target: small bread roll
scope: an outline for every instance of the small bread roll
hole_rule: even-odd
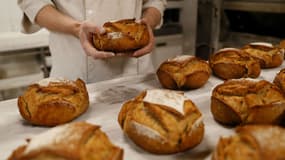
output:
[[[143,92],[134,99],[124,103],[119,114],[118,119],[120,125],[126,135],[136,144],[147,151],[158,154],[168,154],[181,152],[196,146],[201,142],[204,134],[204,126],[201,113],[192,101],[185,97],[182,92],[178,92],[169,90],[154,89]]]
[[[137,23],[136,24],[135,19],[123,19],[125,20],[121,20],[114,22],[108,22],[103,25],[104,28],[106,32],[103,34],[94,34],[93,39],[94,45],[96,49],[103,51],[111,51],[116,53],[121,52],[128,52],[136,50],[142,48],[148,44],[149,42],[149,33],[146,24],[141,23]]]
[[[13,151],[8,160],[76,160],[123,160],[123,150],[120,148],[112,144],[105,133],[101,131],[99,126],[94,125],[84,122],[75,122],[71,123],[57,126],[34,137],[30,140],[27,140],[27,144],[23,145],[19,147],[14,151]]]
[[[211,111],[215,119],[219,122],[223,124],[232,125],[253,123],[258,124],[280,124],[285,118],[285,99],[280,89],[276,86],[268,81],[262,80],[238,79],[240,80],[229,80],[215,87],[212,92],[211,101]]]
[[[21,116],[26,120],[31,123],[35,125],[48,126],[53,126],[71,121],[83,113],[88,109],[89,103],[89,99],[85,84],[80,78],[75,81],[68,80],[60,78],[47,78],[29,86],[22,96],[19,96],[18,101],[18,106]]]
[[[212,160],[270,160],[281,160],[285,159],[285,129],[277,126],[263,125],[249,125],[247,126],[243,126],[236,129],[237,134],[230,137],[222,137],[219,141],[215,150],[212,155]]]
[[[260,65],[257,60],[256,60],[247,54],[242,51],[242,50],[234,48],[225,48],[218,51],[211,56],[209,62],[211,68],[216,76],[220,78],[225,80],[230,79],[246,78],[248,77],[253,78],[257,78],[260,74],[261,70]]]
[[[243,47],[242,50],[249,54],[251,56],[258,60],[261,66],[261,68],[272,68],[280,66],[283,62],[284,57],[284,53],[283,49],[279,48],[280,47],[275,47],[270,43],[258,42],[254,42],[256,43],[251,43]]]
[[[208,80],[211,74],[211,70],[209,64],[205,61],[196,57],[188,55],[183,55],[170,59],[169,59],[161,64],[157,71],[157,76],[159,80],[159,81],[164,88],[177,90],[180,89],[194,89],[202,87]]]

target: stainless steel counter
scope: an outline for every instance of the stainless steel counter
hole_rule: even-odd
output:
[[[226,136],[233,133],[233,128],[228,128],[221,125],[214,121],[210,109],[210,98],[212,89],[218,84],[222,83],[223,81],[213,76],[212,75],[206,85],[198,89],[185,92],[186,96],[190,98],[198,107],[203,114],[203,117],[205,125],[205,133],[202,143],[195,148],[186,152],[172,155],[154,155],[143,150],[138,147],[127,137],[123,133],[117,121],[117,116],[123,103],[124,102],[136,96],[137,94],[146,89],[157,88],[161,88],[154,74],[150,74],[141,76],[127,77],[87,85],[91,104],[89,108],[86,113],[85,113],[74,121],[87,121],[101,126],[103,131],[107,134],[113,143],[123,148],[124,148],[124,159],[127,160],[175,160],[186,160],[210,159],[210,155],[216,144],[220,136]],[[10,153],[17,147],[25,143],[25,140],[50,128],[33,126],[23,120],[18,111],[16,99],[9,100],[0,102],[0,154],[1,159],[7,158]],[[280,69],[285,67],[284,63],[282,66],[274,69],[263,69],[259,79],[265,79],[269,81],[273,80],[276,74]]]

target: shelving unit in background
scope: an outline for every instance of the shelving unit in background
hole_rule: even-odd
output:
[[[246,44],[251,42],[258,41],[270,42],[276,44],[280,42],[282,38],[278,36],[264,33],[265,34],[261,34],[252,30],[246,30],[247,28],[251,28],[255,27],[262,32],[263,27],[270,30],[270,20],[272,23],[271,25],[278,24],[273,21],[276,20],[285,23],[285,0],[199,0],[199,15],[197,37],[196,52],[201,54],[199,55],[204,59],[208,59],[210,55],[217,50],[221,48],[228,47],[240,47]],[[242,24],[238,24],[242,22],[243,18],[256,18],[256,24],[252,24],[249,26]],[[276,15],[283,20],[274,19]],[[251,17],[245,17],[250,14],[255,14]],[[261,15],[265,15],[263,19],[260,19]],[[234,15],[232,14],[236,14],[236,16],[229,17],[229,15]],[[262,25],[267,23],[267,28],[263,26]],[[254,22],[249,20],[248,24]],[[237,13],[241,13],[240,15]]]
[[[282,40],[281,35],[276,32],[281,30],[276,28],[282,28],[273,25],[280,25],[281,23],[275,21],[283,21],[284,25],[285,17],[285,0],[224,0],[221,9],[226,12],[230,12],[227,17],[232,21],[239,21],[244,20],[245,22],[251,19],[256,22],[255,24],[256,31],[250,28],[254,28],[246,24],[240,24],[249,29],[242,29],[243,26],[235,27],[237,31],[230,31],[224,32],[222,36],[219,41],[217,48],[225,47],[230,46],[242,46],[245,44],[256,41],[260,41],[269,42],[274,44],[278,44]],[[230,16],[232,12],[241,14],[234,17]],[[277,30],[273,35],[272,30]],[[252,16],[246,19],[246,15]],[[219,27],[221,33],[222,27]],[[267,25],[265,26],[258,26],[260,25]],[[270,30],[272,31],[265,31]]]
[[[1,61],[0,70],[0,100],[12,98],[16,96],[22,92],[22,90],[30,84],[43,78],[48,76],[49,72],[50,65],[47,61],[47,57],[49,57],[48,40],[48,31],[42,30],[36,33],[27,35],[17,32],[6,32],[0,33],[0,63]]]

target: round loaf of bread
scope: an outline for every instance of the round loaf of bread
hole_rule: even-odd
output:
[[[123,160],[123,150],[120,148],[112,144],[105,133],[101,131],[99,126],[93,125],[89,123],[83,122],[76,122],[57,126],[34,137],[30,140],[27,140],[27,144],[23,145],[19,147],[14,151],[13,151],[8,160],[59,160]]]
[[[211,74],[211,70],[209,64],[205,61],[196,57],[188,55],[182,55],[171,59],[169,59],[161,64],[157,71],[157,76],[159,80],[159,81],[164,88],[177,90],[180,89],[194,89],[202,87],[208,80]]]
[[[264,160],[278,160],[285,159],[285,129],[277,126],[265,125],[246,125],[248,126],[237,127],[236,132],[237,134],[230,137],[222,137],[219,141],[215,150],[212,155],[212,160]]]
[[[229,80],[215,87],[212,92],[211,101],[211,111],[215,119],[220,123],[229,125],[246,124],[252,123],[257,124],[280,124],[285,118],[285,99],[280,89],[275,85],[267,81],[263,80],[241,79],[234,80]]]
[[[268,43],[261,42],[257,42],[255,43],[251,43],[243,47],[242,50],[249,54],[251,56],[258,60],[261,66],[261,68],[272,68],[280,66],[283,62],[284,56],[284,52],[282,48],[273,46],[272,44]]]
[[[24,93],[18,99],[18,106],[21,116],[26,120],[31,123],[35,125],[48,126],[53,126],[71,121],[83,113],[88,109],[89,103],[89,99],[87,90],[85,84],[80,78],[75,81],[67,80],[60,78],[46,78],[37,83],[30,85]]]
[[[242,51],[242,50],[234,48],[225,48],[218,51],[211,56],[209,62],[210,66],[213,71],[214,74],[218,77],[225,80],[230,79],[246,78],[248,77],[253,78],[257,78],[260,74],[261,70],[260,65],[257,60],[256,60],[247,54]]]
[[[142,48],[148,44],[149,42],[149,33],[146,24],[142,23],[136,23],[134,19],[123,19],[125,20],[121,20],[114,22],[108,22],[103,25],[104,28],[106,32],[102,34],[94,34],[93,39],[94,44],[95,48],[101,51],[109,51],[117,53],[129,52]]]
[[[273,81],[274,84],[279,87],[284,94],[285,96],[285,68],[284,68],[280,70],[276,75]]]
[[[204,134],[204,125],[202,119],[202,115],[193,102],[184,96],[182,92],[167,90],[154,89],[143,92],[134,99],[124,103],[119,114],[118,119],[120,125],[126,135],[136,144],[147,151],[158,154],[169,154],[184,151],[194,147],[201,142]]]

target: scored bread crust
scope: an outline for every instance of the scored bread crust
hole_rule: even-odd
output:
[[[265,159],[276,160],[285,159],[285,129],[277,126],[265,125],[245,125],[247,126],[237,127],[236,132],[238,134],[228,137],[221,137],[214,152],[213,153],[212,160],[226,160],[224,159],[231,160],[258,160]]]
[[[264,44],[259,44],[255,45],[254,43],[250,44],[249,44],[243,47],[242,50],[257,60],[258,60],[261,66],[261,68],[272,68],[280,66],[283,62],[284,56],[284,49],[281,48],[276,46],[276,47],[272,45],[272,46]]]
[[[29,86],[26,91],[22,95],[18,97],[18,105],[19,111],[22,117],[26,120],[32,124],[36,125],[47,126],[53,126],[71,121],[72,120],[79,116],[87,110],[89,105],[89,98],[87,90],[85,84],[80,78],[75,81],[71,81],[51,82],[45,86],[36,83]]]
[[[100,127],[86,122],[76,122],[57,126],[32,138],[32,139],[27,141],[27,144],[21,146],[16,149],[12,153],[7,160],[26,160],[35,159],[39,160],[54,159],[65,159],[96,160],[123,160],[123,150],[120,148],[112,144],[105,133],[100,130]]]
[[[209,62],[210,66],[213,71],[214,74],[220,78],[225,80],[230,79],[246,78],[248,77],[252,78],[256,78],[260,75],[261,71],[260,65],[258,61],[253,58],[239,49],[233,48],[224,48],[213,54],[210,58]]]
[[[159,104],[151,103],[143,100],[148,91],[144,91],[134,99],[124,103],[121,109],[118,117],[118,121],[125,134],[136,144],[145,150],[152,153],[161,154],[170,154],[184,151],[194,147],[198,145],[202,141],[204,134],[204,125],[202,120],[202,116],[200,112],[192,101],[188,99],[184,101],[184,114],[183,114],[172,108],[168,106]]]
[[[215,119],[219,122],[223,124],[232,125],[253,123],[262,124],[281,124],[285,117],[285,100],[284,96],[279,88],[275,85],[267,81],[263,80],[256,81],[245,79],[238,80],[229,80],[215,87],[212,92],[211,101],[211,111]]]
[[[159,80],[159,81],[164,88],[177,90],[180,89],[194,89],[202,87],[208,80],[211,74],[211,69],[208,63],[205,61],[196,57],[188,55],[182,55],[168,60],[162,63],[159,67],[157,71],[157,76]]]
[[[114,22],[106,22],[103,26],[106,32],[102,34],[94,34],[93,37],[93,42],[96,49],[103,51],[111,51],[116,53],[121,52],[128,52],[136,50],[141,48],[145,46],[149,43],[150,36],[146,24],[142,23],[137,23],[136,24],[135,19],[125,19]]]

